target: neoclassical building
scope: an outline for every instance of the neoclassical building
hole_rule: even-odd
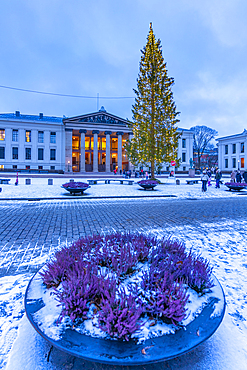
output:
[[[221,170],[226,171],[230,171],[240,169],[238,170],[243,170],[247,168],[247,131],[245,128],[242,133],[223,137],[217,139],[218,143],[218,165]]]
[[[126,120],[109,113],[102,107],[98,112],[67,118],[44,116],[42,112],[38,116],[20,114],[19,110],[10,114],[0,114],[0,169],[28,169],[73,172],[83,173],[88,172],[112,172],[115,168],[119,171],[124,169],[127,170],[133,168],[127,157],[124,147],[126,140],[131,139],[132,133]],[[182,134],[179,140],[178,151],[178,156],[183,160],[179,169],[185,171],[189,169],[189,161],[193,156],[193,132],[186,129],[178,129]],[[169,164],[164,164],[163,171],[169,170]]]

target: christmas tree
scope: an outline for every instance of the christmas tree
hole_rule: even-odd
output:
[[[133,165],[151,165],[151,175],[154,179],[154,171],[160,169],[164,163],[168,163],[172,160],[177,160],[178,139],[180,135],[177,131],[176,124],[180,121],[177,119],[178,113],[173,98],[173,94],[171,88],[174,83],[174,79],[169,77],[167,71],[166,64],[162,55],[161,44],[160,40],[156,41],[151,22],[150,29],[147,39],[146,45],[141,52],[140,68],[137,81],[137,89],[133,91],[136,93],[135,103],[132,108],[133,120],[130,124],[133,132],[133,136],[132,140],[127,142],[126,149],[129,158]]]

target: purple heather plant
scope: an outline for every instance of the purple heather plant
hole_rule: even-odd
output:
[[[101,308],[99,312],[98,321],[100,329],[101,329],[109,334],[109,336],[113,338],[124,339],[128,341],[132,334],[138,330],[141,326],[140,317],[143,310],[142,306],[137,304],[135,298],[131,294],[127,295],[125,291],[121,289],[117,298],[115,294],[107,294],[107,297],[102,299]]]
[[[62,185],[62,187],[67,188],[84,188],[84,189],[89,187],[89,184],[81,182],[68,182],[70,183],[66,183]]]
[[[247,183],[241,182],[243,183],[233,182],[228,182],[226,183],[225,184],[225,185],[238,186],[247,187]]]
[[[149,179],[145,180],[141,180],[137,182],[138,184],[143,185],[158,185],[158,181]]]
[[[137,233],[115,233],[108,235],[97,235],[85,237],[75,242],[68,248],[61,249],[47,265],[45,270],[41,274],[43,281],[47,288],[54,287],[57,298],[62,306],[61,318],[68,315],[73,322],[88,319],[89,309],[93,303],[97,312],[100,328],[114,338],[128,340],[134,332],[140,328],[140,316],[149,315],[177,325],[186,317],[186,304],[188,297],[186,290],[186,284],[200,294],[205,294],[213,285],[209,263],[200,256],[194,255],[192,251],[186,252],[184,244],[172,239],[160,239]],[[145,263],[146,268],[142,272],[142,278],[138,283],[130,281],[127,286],[128,294],[124,289],[125,280],[132,273],[140,270],[141,264]]]

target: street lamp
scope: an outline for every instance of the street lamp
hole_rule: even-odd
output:
[[[240,169],[239,165],[240,161],[241,160],[238,160],[238,172]]]
[[[70,167],[69,169],[70,161],[68,161],[68,172],[70,172]]]

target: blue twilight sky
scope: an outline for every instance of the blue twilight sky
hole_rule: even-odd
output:
[[[219,131],[219,137],[242,132],[247,126],[247,62],[247,0],[239,0],[90,0],[7,0],[0,3],[0,85],[40,91],[95,97],[87,99],[44,95],[12,90],[0,87],[0,113],[14,112],[18,110],[22,113],[61,116],[74,116],[97,111],[97,94],[99,94],[99,108],[103,105],[108,112],[124,118],[132,118],[131,107],[135,99],[106,99],[102,97],[134,97],[133,89],[136,85],[140,58],[149,30],[149,23],[152,22],[155,35],[161,40],[163,53],[168,69],[168,74],[176,80],[173,89],[177,109],[181,112],[179,127],[188,128],[197,125],[206,125]]]

